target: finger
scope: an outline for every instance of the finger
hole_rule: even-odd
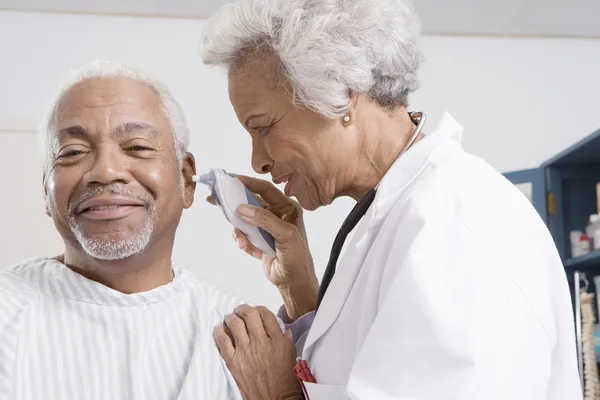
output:
[[[261,306],[256,308],[260,315],[266,334],[271,338],[279,337],[283,335],[282,329],[276,316],[268,309],[265,307]]]
[[[264,208],[268,208],[270,207],[269,203],[264,200],[261,196],[255,193],[254,194],[254,195],[257,200]]]
[[[289,223],[282,220],[270,211],[265,209],[248,205],[240,205],[237,210],[238,214],[243,220],[251,225],[262,228],[271,234],[279,244],[284,243],[290,239],[294,234],[296,227]]]
[[[207,196],[205,200],[211,204],[216,206],[217,204],[215,200],[210,196]]]
[[[249,255],[262,261],[263,252],[254,246],[250,241],[246,235],[237,228],[234,228],[233,235],[237,245],[241,249]]]
[[[234,314],[229,314],[225,319],[225,325],[230,329],[231,335],[233,339],[233,343],[235,347],[246,347],[249,342],[249,338],[245,323],[241,318]]]
[[[214,328],[213,335],[216,344],[223,359],[227,362],[232,359],[235,353],[235,348],[231,339],[227,332],[226,327],[222,325],[219,325]]]
[[[263,180],[240,175],[235,175],[250,191],[259,195],[273,208],[280,210],[291,210],[294,206],[294,202],[277,188],[270,182]]]
[[[243,319],[245,324],[251,341],[264,340],[267,336],[263,323],[260,311],[257,308],[244,304],[237,307],[235,311],[236,315]]]

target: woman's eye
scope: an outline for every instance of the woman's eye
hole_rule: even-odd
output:
[[[267,136],[268,132],[269,132],[270,126],[266,126],[268,127],[261,127],[257,128],[258,132],[261,137],[263,137]]]

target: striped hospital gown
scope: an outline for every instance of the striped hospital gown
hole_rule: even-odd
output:
[[[0,400],[95,400],[238,399],[239,393],[216,348],[212,334],[213,328],[241,302],[233,297],[203,282],[182,267],[174,267],[175,277],[171,283],[147,292],[127,295],[85,278],[58,262],[37,257],[0,272]]]

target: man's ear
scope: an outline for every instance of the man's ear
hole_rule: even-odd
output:
[[[182,174],[184,178],[184,191],[183,195],[184,207],[186,209],[190,208],[194,201],[194,197],[196,185],[192,178],[196,174],[196,170],[195,159],[192,153],[187,152],[183,158],[182,169]]]
[[[46,174],[44,173],[42,177],[42,184],[43,188],[44,200],[45,212],[47,216],[51,217],[50,209],[49,204],[49,198],[47,190],[46,179]]]

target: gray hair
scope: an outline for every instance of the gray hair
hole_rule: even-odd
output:
[[[115,62],[103,61],[94,61],[73,72],[61,86],[39,128],[40,140],[40,145],[42,153],[44,173],[48,172],[50,164],[55,155],[56,149],[52,139],[56,135],[59,106],[63,97],[71,88],[84,81],[95,78],[108,77],[125,77],[144,84],[157,93],[161,108],[168,122],[173,135],[178,163],[181,167],[184,156],[189,146],[189,132],[185,118],[181,108],[169,91],[162,83],[147,73],[138,69]]]
[[[350,105],[351,93],[365,93],[382,107],[391,108],[407,104],[408,94],[418,88],[417,71],[422,58],[416,43],[420,34],[420,23],[410,3],[405,0],[239,0],[221,7],[206,23],[202,46],[203,63],[210,65],[219,65],[231,68],[244,61],[244,54],[267,45],[279,59],[291,86],[293,99],[328,118],[342,117]]]

